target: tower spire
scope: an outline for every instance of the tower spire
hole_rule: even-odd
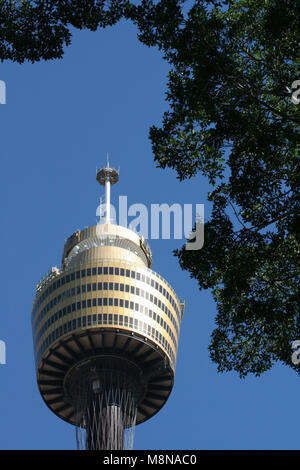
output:
[[[97,181],[103,186],[105,186],[105,195],[106,213],[105,224],[111,224],[110,213],[110,190],[111,186],[117,183],[119,179],[119,173],[116,169],[109,167],[109,156],[108,151],[106,155],[107,159],[107,165],[99,170],[97,170],[96,177]]]

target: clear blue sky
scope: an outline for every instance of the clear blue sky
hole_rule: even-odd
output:
[[[119,195],[127,195],[129,204],[138,203],[205,203],[206,217],[210,213],[206,202],[207,182],[201,177],[181,183],[176,178],[175,171],[156,169],[148,135],[150,125],[160,123],[163,112],[167,107],[165,96],[168,67],[157,50],[148,48],[137,41],[135,26],[122,21],[117,26],[96,33],[75,31],[72,44],[67,50],[63,59],[44,63],[18,65],[11,63],[0,64],[0,78],[7,84],[7,105],[0,105],[1,207],[1,287],[0,340],[5,340],[7,349],[7,365],[0,365],[0,449],[75,449],[75,431],[72,426],[60,420],[47,408],[39,394],[36,383],[30,320],[31,305],[35,294],[35,284],[51,265],[60,265],[64,239],[77,229],[96,224],[96,210],[101,189],[95,181],[95,168],[104,164],[107,150],[113,164],[121,169],[119,183],[113,190],[111,203],[116,203]],[[136,428],[135,449],[295,449],[299,448],[300,384],[296,373],[279,364],[259,378],[251,377],[241,380],[236,373],[219,374],[209,357],[208,348],[216,310],[210,291],[200,292],[195,280],[190,279],[188,273],[181,270],[171,251],[182,244],[179,240],[150,240],[154,261],[153,268],[171,283],[180,297],[186,299],[186,308],[182,324],[174,390],[165,407],[151,420]]]

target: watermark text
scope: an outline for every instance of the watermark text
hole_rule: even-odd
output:
[[[292,90],[297,89],[292,93],[291,97],[291,101],[295,104],[298,105],[300,102],[300,96],[298,99],[298,97],[300,94],[300,80],[298,79],[293,82],[291,86]]]
[[[115,207],[111,203],[109,212],[110,222],[114,224],[118,224],[132,230],[145,239],[150,239],[155,240],[160,238],[166,240],[174,239],[183,240],[188,240],[185,245],[186,250],[198,250],[202,248],[204,244],[204,204],[190,204],[173,203],[171,206],[166,203],[150,204],[150,214],[147,205],[140,203],[134,203],[128,207],[127,200],[127,196],[119,196],[118,213],[118,219]],[[99,217],[98,224],[104,224],[106,221],[106,204],[100,202],[96,212],[97,217]],[[195,230],[193,230],[193,215],[196,219]],[[128,222],[128,217],[134,217]]]
[[[6,364],[6,345],[4,341],[2,340],[0,340],[0,365],[2,365]]]
[[[300,363],[300,340],[294,340],[292,344],[292,348],[293,352],[291,358],[293,364],[295,365],[299,365]]]
[[[2,80],[0,80],[0,104],[6,104],[6,83]]]

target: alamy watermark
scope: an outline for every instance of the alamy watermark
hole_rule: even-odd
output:
[[[298,105],[300,102],[300,98],[298,98],[298,95],[300,95],[300,79],[296,80],[292,83],[291,88],[292,90],[297,89],[292,93],[291,98],[292,103]]]
[[[6,104],[6,83],[2,80],[0,80],[0,104]]]
[[[294,340],[292,344],[292,348],[293,352],[291,358],[293,364],[295,365],[299,365],[300,363],[300,340]]]
[[[0,365],[2,365],[6,364],[6,345],[4,341],[2,340],[0,340]]]
[[[150,212],[145,204],[139,203],[132,204],[128,207],[127,200],[127,196],[119,196],[118,213],[118,219],[117,212],[114,206],[110,203],[110,222],[123,226],[132,230],[145,239],[162,239],[169,240],[172,238],[179,240],[188,240],[185,245],[186,250],[198,250],[202,248],[204,244],[204,204],[195,204],[195,230],[193,230],[193,204],[185,204],[173,203],[172,205],[164,204],[150,204]],[[96,214],[99,219],[98,224],[104,224],[106,221],[106,204],[100,202]],[[128,224],[128,217],[134,218]]]

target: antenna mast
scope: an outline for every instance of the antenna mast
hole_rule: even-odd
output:
[[[106,213],[105,224],[111,224],[110,211],[110,190],[111,186],[117,183],[119,179],[119,173],[116,169],[109,167],[109,156],[107,152],[107,165],[99,170],[97,170],[96,177],[97,181],[103,186],[105,186],[105,197],[106,209]]]

